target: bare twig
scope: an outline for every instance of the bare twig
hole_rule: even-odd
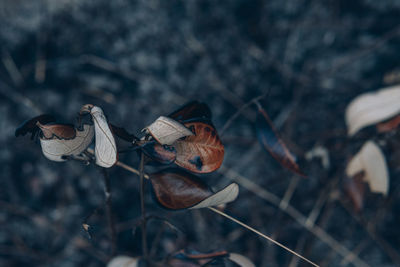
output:
[[[109,229],[109,233],[111,241],[111,254],[115,256],[116,250],[117,239],[115,226],[112,213],[112,207],[111,190],[110,179],[107,170],[103,167],[102,170],[104,180],[106,204],[106,212]]]
[[[146,260],[148,257],[147,237],[146,226],[147,222],[145,206],[144,197],[144,189],[145,191],[144,184],[144,166],[145,156],[143,152],[141,152],[141,156],[139,168],[140,186],[140,198],[141,210],[142,220],[141,224],[142,232],[142,243],[143,255]]]
[[[349,256],[349,252],[355,258],[353,263],[357,266],[370,266],[362,260],[348,249],[332,237],[320,227],[313,224],[310,225],[306,224],[307,218],[305,216],[292,206],[288,204],[284,212],[294,219],[301,225],[306,229],[316,236],[323,242],[332,248],[337,253],[343,257]],[[272,193],[232,170],[223,166],[218,170],[226,177],[236,182],[261,198],[269,202],[275,206],[279,208],[281,201],[279,197]]]

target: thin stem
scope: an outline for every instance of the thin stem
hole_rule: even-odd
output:
[[[146,259],[148,258],[147,237],[146,226],[147,222],[145,206],[144,197],[144,169],[144,163],[145,157],[143,152],[141,152],[141,158],[139,167],[140,185],[140,197],[141,209],[142,221],[141,225],[142,231],[142,246],[144,258]]]
[[[219,133],[220,138],[230,126],[235,119],[247,108],[252,104],[255,103],[265,97],[269,94],[270,90],[269,90],[263,94],[252,99],[246,103],[241,106],[226,122],[222,128],[221,132],[220,130]]]
[[[109,233],[111,241],[111,248],[112,246],[111,253],[113,255],[115,255],[116,251],[116,247],[117,239],[115,225],[112,214],[112,206],[111,191],[110,178],[106,169],[102,167],[102,171],[104,180],[104,189],[106,201],[106,213],[109,229]]]
[[[257,230],[238,220],[221,211],[217,209],[212,207],[207,208],[218,214],[236,223],[249,230],[266,239],[278,246],[284,249],[302,259],[310,264],[314,266],[319,267],[320,266],[311,261],[294,251],[275,240]]]
[[[262,237],[283,248],[288,251],[294,255],[295,255],[314,266],[320,267],[316,264],[304,257],[275,240],[262,233],[255,229],[232,217],[221,211],[212,207],[207,208],[229,219],[234,222],[251,231]],[[131,172],[140,176],[141,184],[142,185],[143,178],[147,177],[148,180],[148,175],[144,174],[143,170],[142,161],[144,160],[144,156],[142,152],[142,154],[141,163],[139,171],[121,162],[117,162],[117,166],[119,166]],[[144,166],[144,161],[143,164]],[[142,194],[142,189],[141,192]],[[145,225],[145,220],[144,223]],[[143,207],[142,210],[143,211]]]

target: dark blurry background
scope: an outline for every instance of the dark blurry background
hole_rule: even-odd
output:
[[[298,155],[308,179],[298,178],[280,166],[260,146],[254,133],[255,107],[250,105],[233,123],[222,138],[226,150],[223,171],[203,176],[216,189],[224,187],[238,173],[258,185],[241,187],[239,198],[224,210],[322,265],[400,266],[400,222],[399,167],[391,166],[390,192],[387,199],[369,194],[362,214],[353,213],[350,203],[342,192],[342,181],[346,162],[356,148],[347,138],[344,117],[345,106],[358,94],[400,82],[400,1],[345,0],[197,1],[60,0],[54,1],[0,0],[0,162],[0,266],[105,266],[110,250],[104,209],[90,219],[93,237],[90,241],[80,225],[85,217],[104,201],[102,178],[97,168],[76,162],[56,163],[45,159],[38,145],[25,138],[14,138],[14,130],[22,121],[42,113],[54,114],[64,122],[72,122],[82,104],[91,103],[101,106],[111,122],[137,133],[160,115],[165,115],[189,100],[201,100],[211,105],[215,127],[219,129],[246,102],[270,90],[268,96],[260,102],[273,120],[290,148]],[[161,258],[175,250],[187,247],[205,252],[224,249],[248,256],[258,266],[306,266],[297,258],[208,210],[180,212],[166,212],[159,208],[148,193],[146,201],[149,212],[166,217],[183,232],[177,233],[155,221],[149,223],[150,245],[158,233],[160,240],[154,248],[155,258]],[[135,231],[134,225],[140,214],[138,177],[114,166],[110,171],[112,182],[114,216],[118,227],[118,254],[141,256],[140,231]],[[329,152],[329,166],[324,166],[319,158],[305,160],[304,154],[316,147],[322,147]],[[135,153],[120,155],[120,160],[136,167],[139,159]],[[290,207],[279,201],[283,198],[290,201]],[[264,189],[278,197],[272,198]]]

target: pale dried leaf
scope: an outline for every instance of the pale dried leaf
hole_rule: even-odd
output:
[[[400,86],[394,86],[392,87],[385,88],[376,92],[363,94],[354,99],[348,106],[346,110],[346,122],[348,129],[348,134],[351,136],[358,132],[362,128],[384,121],[396,115],[400,112]]]
[[[217,206],[222,204],[231,202],[235,200],[237,198],[239,191],[238,185],[236,183],[232,183],[223,189],[217,192],[203,200],[194,206],[189,209],[195,209],[208,207]]]
[[[90,111],[92,116],[95,128],[95,152],[96,164],[102,167],[108,168],[112,166],[116,163],[117,159],[117,150],[115,140],[108,123],[106,118],[101,108],[94,106]]]
[[[126,256],[115,256],[107,265],[107,267],[137,267],[139,262],[140,261],[136,258],[134,258]]]
[[[149,132],[160,144],[165,145],[171,145],[180,138],[193,135],[192,131],[191,131],[182,124],[168,117],[160,116],[159,118],[146,128]]]
[[[76,136],[71,139],[61,139],[54,137],[50,139],[40,138],[40,141],[43,153],[49,160],[61,162],[66,160],[62,156],[79,155],[89,146],[93,139],[94,135],[94,126],[85,124],[82,131],[76,130]]]
[[[389,188],[389,177],[388,170],[384,155],[378,145],[371,141],[367,141],[363,146],[360,151],[356,154],[348,164],[346,169],[346,173],[348,177],[352,177],[361,172],[364,171],[364,181],[368,183],[371,192],[381,193],[387,195]]]
[[[234,253],[230,253],[229,255],[229,259],[237,264],[242,267],[255,267],[255,265],[246,257],[242,255]]]

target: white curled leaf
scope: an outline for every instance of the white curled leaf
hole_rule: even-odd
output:
[[[171,145],[180,138],[193,135],[192,131],[191,131],[182,124],[168,117],[160,116],[159,118],[146,128],[150,134],[154,137],[156,141],[163,145]]]
[[[96,106],[93,106],[90,111],[92,116],[95,129],[95,152],[96,164],[102,167],[108,168],[113,166],[117,161],[117,149],[115,140],[106,118],[101,108]]]
[[[40,142],[44,156],[50,160],[55,161],[61,162],[67,160],[62,157],[65,156],[76,156],[82,153],[91,143],[93,139],[94,135],[94,129],[93,125],[84,124],[82,131],[77,130],[71,125],[38,125],[43,133],[40,138]]]
[[[194,206],[189,209],[196,209],[209,207],[216,206],[234,201],[237,197],[239,192],[239,188],[237,184],[236,183],[232,183],[221,190],[215,193],[198,203]]]
[[[380,193],[386,196],[389,190],[389,177],[388,170],[384,155],[378,145],[372,141],[367,141],[363,146],[359,152],[354,156],[348,164],[346,169],[346,173],[348,177],[352,177],[361,172],[364,172],[363,180],[368,183],[371,192]]]
[[[362,94],[357,97],[347,106],[346,113],[346,122],[348,129],[348,135],[352,136],[353,135],[363,128],[386,120],[396,115],[400,112],[400,86],[394,86],[392,87],[385,88],[375,92]]]
[[[108,262],[107,267],[137,267],[139,262],[140,261],[136,258],[125,256],[120,255],[115,257],[110,261]]]
[[[255,267],[254,263],[251,260],[244,256],[239,254],[234,253],[230,253],[229,255],[229,259],[233,262],[237,264],[242,267]]]

